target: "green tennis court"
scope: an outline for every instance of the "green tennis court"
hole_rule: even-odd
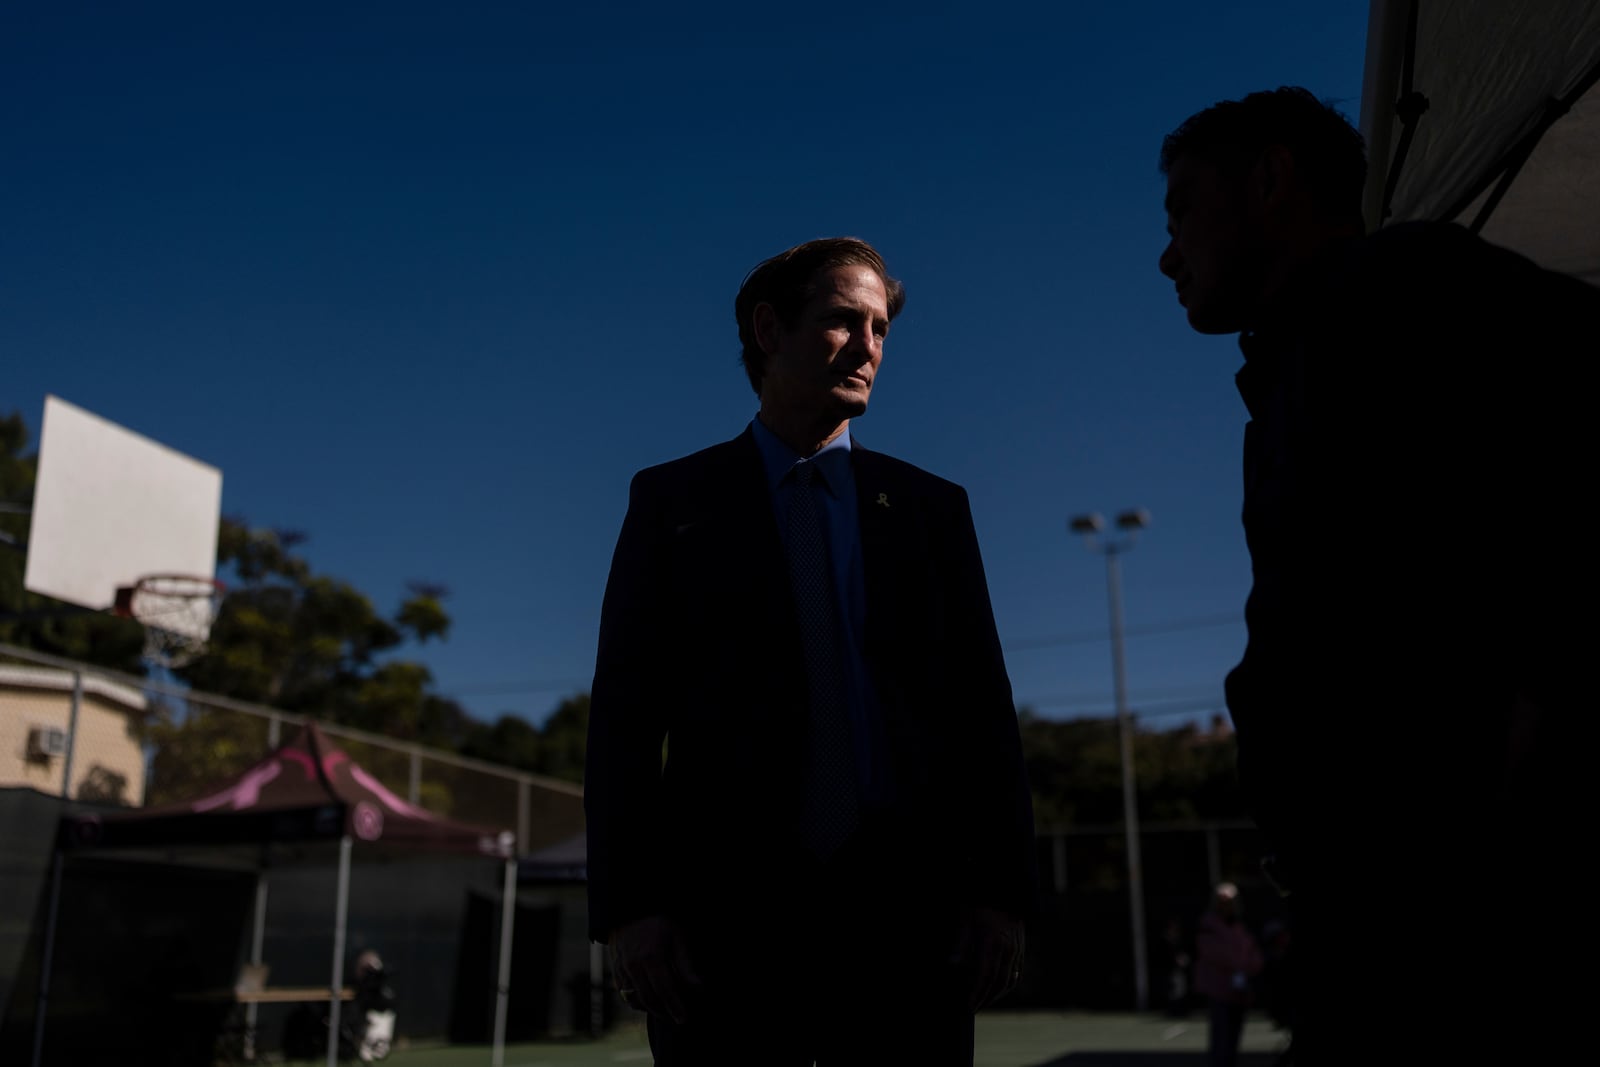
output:
[[[1205,1063],[1206,1023],[1203,1013],[1177,1020],[1152,1015],[1081,1013],[985,1013],[978,1018],[975,1067],[1200,1067]],[[651,1063],[648,1046],[642,1026],[629,1022],[599,1041],[579,1040],[511,1045],[505,1051],[504,1067],[593,1067]],[[393,1067],[489,1067],[492,1055],[487,1047],[413,1047],[395,1051],[384,1063]],[[1247,1023],[1242,1046],[1241,1067],[1264,1067],[1287,1043],[1287,1034],[1274,1030],[1265,1019],[1253,1018]],[[760,1049],[751,1049],[750,1063],[763,1062]]]

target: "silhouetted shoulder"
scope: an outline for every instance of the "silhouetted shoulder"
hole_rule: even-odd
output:
[[[857,444],[854,448],[857,471],[871,471],[897,484],[911,489],[921,495],[933,498],[966,501],[966,490],[959,484],[927,471],[911,463]]]
[[[661,486],[675,486],[700,483],[715,484],[720,478],[759,460],[748,430],[739,437],[701,449],[693,453],[642,469],[633,476],[633,488],[635,492]]]
[[[1397,296],[1440,300],[1469,316],[1514,313],[1523,300],[1585,301],[1600,298],[1600,290],[1568,275],[1546,269],[1521,254],[1488,241],[1457,224],[1425,221],[1392,224],[1366,237],[1351,261],[1357,285],[1370,291],[1378,287]]]

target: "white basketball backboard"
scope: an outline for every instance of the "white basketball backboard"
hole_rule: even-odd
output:
[[[221,501],[221,471],[50,395],[45,402],[25,570],[25,587],[31,592],[92,609],[111,608],[118,589],[148,575],[173,574],[214,577]]]

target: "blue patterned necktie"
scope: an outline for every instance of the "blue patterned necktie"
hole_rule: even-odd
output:
[[[788,557],[807,670],[810,719],[805,783],[801,816],[801,836],[819,858],[827,858],[855,831],[859,819],[858,788],[852,732],[845,687],[845,663],[841,645],[843,635],[835,595],[814,462],[801,460],[791,470],[792,490],[788,512]]]

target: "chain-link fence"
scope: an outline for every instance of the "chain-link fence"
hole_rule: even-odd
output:
[[[1176,960],[1192,942],[1194,927],[1218,881],[1238,883],[1251,927],[1258,930],[1285,915],[1284,903],[1258,869],[1262,845],[1258,831],[1246,820],[1143,822],[1139,835],[1139,863],[1144,975],[1137,968],[1127,836],[1122,825],[1042,827],[1036,839],[1041,888],[1041,915],[1029,928],[1028,968],[1017,998],[1020,1006],[1069,1005],[1088,1008],[1124,1010],[1138,1000],[1141,980],[1147,1005],[1155,1009],[1175,1009],[1172,975]]]
[[[75,801],[143,807],[194,799],[254,765],[306,720],[301,716],[0,644],[0,787],[27,787]],[[519,853],[529,853],[583,833],[582,792],[578,785],[321,722],[319,727],[390,792],[434,813],[490,829],[514,831]]]
[[[1254,924],[1281,915],[1282,905],[1258,869],[1261,841],[1245,819],[1206,817],[1203,812],[1228,809],[1229,798],[1208,795],[1220,788],[1212,764],[1231,744],[1231,737],[1195,735],[1181,751],[1170,734],[1138,733],[1133,741],[1136,761],[1167,772],[1139,779],[1138,862],[1130,863],[1112,721],[1079,725],[1101,747],[1081,749],[1067,770],[1081,799],[1074,813],[1041,811],[1037,843],[1043,913],[1030,930],[1029,967],[1017,1006],[1127,1007],[1142,979],[1152,1008],[1166,997],[1165,968],[1173,937],[1185,937],[1219,880],[1237,881]],[[303,719],[288,713],[0,645],[0,787],[23,786],[68,800],[140,807],[193,799],[234,778],[292,735]],[[569,840],[584,831],[580,786],[338,726],[318,724],[350,757],[394,794],[428,810],[485,828],[513,830],[520,855]],[[1145,975],[1136,973],[1132,871],[1140,871]],[[1193,772],[1175,773],[1180,751],[1192,752]]]

